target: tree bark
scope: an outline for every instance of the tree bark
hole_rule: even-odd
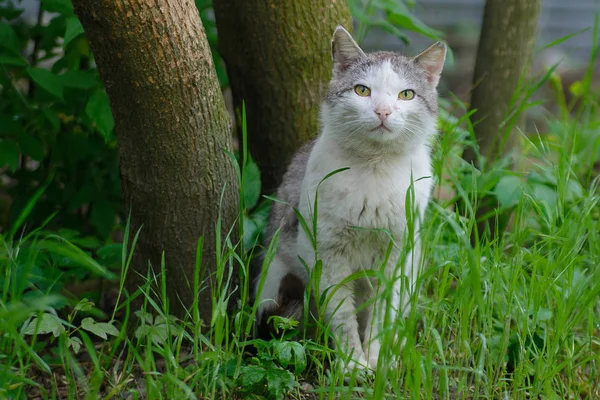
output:
[[[479,148],[479,154],[472,148],[466,148],[463,158],[481,169],[487,168],[486,164],[504,155],[513,155],[518,141],[514,129],[520,115],[511,115],[522,96],[521,83],[526,81],[526,74],[529,67],[537,33],[537,25],[540,8],[540,0],[486,0],[473,81],[470,109],[476,111],[473,117],[474,131]],[[473,244],[486,238],[492,239],[505,230],[509,223],[511,215],[510,209],[494,216],[493,212],[499,206],[496,197],[490,194],[479,197],[475,216],[477,220],[477,231],[472,233],[471,240]],[[460,209],[465,205],[457,204]]]
[[[474,75],[470,109],[478,111],[474,114],[475,123],[474,130],[481,154],[491,161],[513,148],[516,142],[515,134],[512,130],[512,124],[503,125],[510,112],[519,89],[519,85],[528,69],[536,38],[538,18],[540,9],[540,0],[486,0]],[[464,159],[480,166],[476,154],[472,149],[466,149]]]
[[[319,106],[331,77],[331,62],[330,39],[335,27],[340,24],[350,29],[352,20],[345,0],[304,0],[282,1],[246,0],[214,0],[214,7],[219,35],[219,50],[225,61],[237,111],[245,103],[247,118],[247,130],[250,153],[261,169],[263,193],[271,193],[275,191],[293,155],[302,144],[318,134],[318,116]]]
[[[160,272],[162,251],[165,255],[167,291],[171,314],[182,315],[198,296],[201,316],[206,323],[211,320],[212,300],[210,286],[200,293],[193,293],[195,255],[198,238],[204,238],[203,259],[204,279],[215,271],[216,224],[220,212],[223,231],[227,232],[238,214],[238,188],[233,164],[223,150],[232,150],[230,123],[214,69],[209,48],[198,12],[192,0],[73,0],[74,6],[87,35],[109,97],[119,143],[120,171],[124,204],[131,217],[131,232],[142,227],[133,258],[133,264],[128,276],[127,286],[130,294],[145,283],[149,261],[157,277]]]

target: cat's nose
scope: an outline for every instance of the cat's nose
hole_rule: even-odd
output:
[[[382,122],[386,120],[387,118],[391,113],[392,112],[390,107],[387,105],[385,106],[380,106],[375,109],[375,113],[377,114],[379,118]]]

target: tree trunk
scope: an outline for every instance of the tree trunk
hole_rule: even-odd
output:
[[[344,25],[347,29],[351,28],[351,20],[346,1],[315,0],[273,1],[253,0],[214,0],[214,7],[219,35],[219,50],[225,61],[234,98],[234,104],[239,112],[244,101],[247,114],[247,129],[250,152],[262,171],[263,193],[271,193],[275,191],[292,156],[301,145],[318,134],[318,116],[319,106],[331,76],[331,62],[330,39],[336,25]]]
[[[238,187],[234,167],[224,151],[232,149],[230,123],[214,69],[209,48],[198,12],[192,0],[73,0],[74,6],[87,35],[111,104],[119,145],[120,169],[123,199],[131,218],[132,233],[142,226],[127,284],[130,294],[145,282],[139,275],[146,276],[149,261],[156,275],[160,274],[161,254],[165,253],[167,291],[171,314],[182,315],[192,304],[198,294],[193,292],[195,255],[198,238],[204,238],[203,259],[204,279],[215,270],[215,228],[219,212],[222,219],[222,230],[226,232],[233,224],[238,212]],[[199,294],[199,311],[205,323],[211,320],[212,300],[210,286]]]
[[[536,37],[540,0],[486,0],[473,81],[474,88],[472,92],[470,110],[477,110],[473,117],[475,136],[479,146],[479,153],[486,161],[492,161],[503,155],[513,154],[517,143],[514,127],[520,116],[511,114],[522,97],[522,82],[526,81],[526,74],[529,67]],[[478,206],[476,210],[477,228],[477,237],[474,231],[471,239],[474,244],[478,236],[480,241],[486,238],[491,239],[505,230],[511,217],[510,210],[494,215],[498,205],[496,197],[492,195],[485,195],[478,199]],[[464,151],[464,159],[479,168],[487,168],[472,147]],[[459,208],[464,207],[458,203]]]
[[[486,0],[475,68],[470,108],[478,110],[474,115],[475,123],[474,130],[481,154],[491,161],[514,147],[516,140],[511,124],[503,125],[518,97],[520,84],[529,66],[533,48],[535,43],[540,5],[540,0]],[[479,164],[475,152],[468,148],[464,156],[465,160]]]

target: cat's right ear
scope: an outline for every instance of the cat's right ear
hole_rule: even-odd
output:
[[[363,51],[354,40],[348,31],[339,25],[334,32],[331,44],[331,49],[334,66],[334,71],[343,71],[347,69],[349,65],[361,58],[365,57],[365,53]]]
[[[430,84],[435,88],[438,84],[445,60],[447,50],[445,44],[441,42],[437,42],[432,45],[415,57],[416,62],[420,65],[427,71]]]

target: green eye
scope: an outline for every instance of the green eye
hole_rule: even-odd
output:
[[[415,94],[414,90],[410,89],[406,89],[399,93],[398,98],[402,100],[411,100],[414,98]]]
[[[363,85],[356,85],[354,88],[355,93],[360,96],[362,97],[366,97],[370,95],[371,91],[369,88]]]

